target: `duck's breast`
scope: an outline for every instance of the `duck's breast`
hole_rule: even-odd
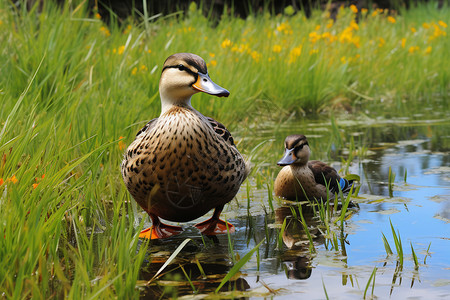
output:
[[[175,108],[168,111],[159,118],[154,126],[131,145],[132,151],[128,151],[124,168],[126,173],[133,176],[124,176],[128,189],[139,204],[147,210],[160,216],[165,219],[179,221],[190,220],[200,216],[216,206],[224,204],[231,200],[237,192],[245,176],[245,167],[243,158],[235,147],[230,147],[212,128],[197,111],[181,108]]]

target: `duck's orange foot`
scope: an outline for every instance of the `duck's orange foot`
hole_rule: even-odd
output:
[[[194,225],[202,234],[207,235],[211,235],[224,234],[229,233],[227,232],[234,233],[235,232],[235,228],[232,224],[219,219],[218,219],[211,218],[195,225]]]
[[[176,235],[180,234],[183,230],[182,227],[169,225],[161,223],[159,223],[159,224],[155,226],[151,226],[151,227],[141,231],[139,235],[140,238],[153,239],[162,239],[170,237]]]

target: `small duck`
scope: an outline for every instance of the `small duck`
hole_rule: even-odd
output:
[[[224,205],[233,199],[249,172],[249,167],[235,145],[232,136],[223,124],[203,115],[191,106],[191,98],[195,93],[201,92],[220,97],[228,97],[230,92],[214,83],[209,77],[205,61],[197,55],[189,53],[178,53],[168,57],[163,66],[159,84],[161,103],[161,113],[159,117],[152,120],[141,129],[126,151],[121,167],[123,179],[127,188],[135,200],[149,214],[153,226],[142,231],[139,237],[153,239],[166,238],[182,232],[182,227],[165,224],[159,218],[177,222],[187,222],[202,216],[214,208],[214,214],[210,219],[195,225],[205,236],[235,231],[233,225],[224,221],[219,218]]]
[[[277,176],[274,185],[274,192],[276,196],[284,198],[288,200],[296,200],[300,201],[318,199],[326,199],[327,195],[327,186],[330,193],[330,197],[333,197],[335,192],[339,192],[339,185],[343,192],[349,191],[353,182],[340,177],[335,169],[320,161],[308,161],[311,153],[307,139],[304,135],[291,135],[285,138],[285,152],[284,157],[278,162],[278,166],[284,166]]]

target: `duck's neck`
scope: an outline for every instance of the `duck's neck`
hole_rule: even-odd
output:
[[[191,97],[188,97],[190,98],[179,100],[181,99],[173,99],[166,97],[165,98],[163,94],[161,94],[161,116],[175,106],[182,106],[190,108],[192,108],[191,103]]]
[[[300,163],[294,163],[296,164],[291,164],[290,166],[292,170],[298,170],[303,169],[308,166],[306,165],[308,164]]]

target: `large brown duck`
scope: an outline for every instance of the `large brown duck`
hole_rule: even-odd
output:
[[[202,58],[194,54],[186,53],[177,53],[167,58],[162,69],[159,88],[162,107],[160,116],[152,120],[138,132],[136,138],[127,149],[122,164],[122,174],[126,187],[137,202],[151,217],[152,227],[142,231],[140,237],[155,239],[166,238],[181,232],[182,227],[165,224],[159,218],[177,222],[187,222],[202,216],[214,208],[213,215],[210,219],[195,225],[203,234],[210,235],[234,231],[234,226],[219,219],[223,206],[233,199],[249,172],[248,166],[234,144],[232,136],[225,126],[211,118],[205,117],[191,106],[191,97],[196,93],[201,92],[220,97],[228,97],[229,92],[216,84],[209,77],[206,64]]]

